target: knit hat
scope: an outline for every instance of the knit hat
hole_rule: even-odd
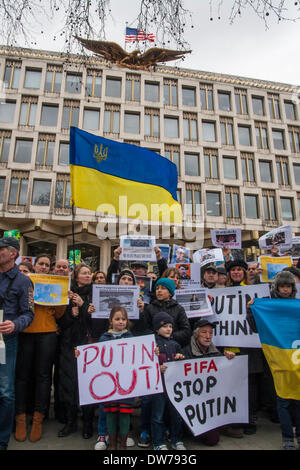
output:
[[[278,293],[278,287],[281,285],[287,284],[292,286],[292,291],[291,298],[295,298],[297,291],[295,279],[292,273],[288,271],[284,270],[278,273],[277,273],[274,280],[273,289],[274,290]]]
[[[287,267],[283,269],[283,271],[287,271],[291,273],[295,276],[297,276],[300,280],[300,269],[294,266],[290,266],[292,267]]]
[[[161,278],[157,280],[155,284],[155,288],[159,285],[161,285],[167,288],[171,294],[172,298],[175,292],[176,287],[175,283],[172,279],[166,278]]]
[[[118,280],[118,285],[120,282],[120,278],[121,280],[122,276],[126,275],[130,276],[133,280],[133,285],[137,284],[136,283],[136,280],[134,274],[130,269],[126,268],[122,270],[119,275]]]
[[[132,262],[130,266],[131,266],[131,270],[133,268],[142,268],[146,270],[148,270],[148,266],[146,262],[140,261],[136,261]]]
[[[171,323],[173,327],[174,322],[173,318],[167,313],[162,311],[155,314],[152,322],[154,331],[158,331],[160,327],[165,326],[163,325],[169,324]]]
[[[236,260],[232,260],[225,263],[225,267],[227,271],[227,274],[233,267],[237,266],[239,266],[242,267],[246,272],[248,269],[248,264],[244,261],[242,259],[238,259]]]

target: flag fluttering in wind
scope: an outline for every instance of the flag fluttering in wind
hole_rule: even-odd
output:
[[[125,40],[126,43],[131,42],[141,41],[150,40],[148,41],[153,42],[155,41],[155,37],[153,33],[146,33],[141,30],[135,29],[137,28],[132,28],[126,27]]]

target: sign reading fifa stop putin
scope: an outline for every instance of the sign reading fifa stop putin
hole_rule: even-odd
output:
[[[171,362],[167,364],[167,368],[164,374],[167,393],[170,400],[194,435],[197,436],[216,428],[233,423],[248,423],[248,356],[238,356],[230,360],[223,356],[216,356]]]
[[[156,344],[154,335],[149,335],[130,338],[125,338],[79,346],[77,348],[79,352],[79,357],[77,358],[78,380],[80,405],[84,405],[112,401],[158,393],[162,393],[163,391],[158,358],[155,352],[155,348]]]

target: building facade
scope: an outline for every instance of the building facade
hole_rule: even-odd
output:
[[[46,251],[58,257],[67,257],[75,239],[75,247],[81,250],[84,259],[95,267],[106,269],[110,261],[112,250],[118,243],[118,233],[115,239],[100,240],[97,235],[97,219],[94,212],[74,208],[74,234],[70,204],[69,131],[71,124],[94,134],[148,148],[173,161],[178,168],[178,198],[184,206],[184,219],[190,221],[201,220],[199,204],[204,206],[204,246],[211,246],[210,229],[242,228],[243,246],[249,255],[257,255],[257,240],[260,235],[280,225],[291,224],[295,235],[299,234],[300,186],[300,87],[291,85],[174,67],[158,66],[152,72],[142,71],[136,72],[104,63],[93,57],[70,56],[48,51],[9,48],[2,46],[0,50],[0,78],[2,82],[0,111],[0,230],[18,229],[21,234],[21,254],[30,256]],[[177,238],[175,229],[169,240],[159,240],[165,243],[186,243]]]

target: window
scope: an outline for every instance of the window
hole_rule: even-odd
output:
[[[125,99],[128,101],[140,101],[140,76],[138,75],[133,74],[129,74],[127,75],[126,76],[126,80]]]
[[[7,88],[14,89],[18,89],[21,72],[21,62],[7,61],[6,63],[4,79],[5,84]]]
[[[32,145],[32,140],[18,139],[16,139],[14,161],[20,163],[30,163],[31,161]]]
[[[69,181],[65,179],[64,175],[60,177],[58,176],[59,180],[56,181],[55,202],[55,207],[58,208],[70,208],[71,206],[71,186],[70,181]]]
[[[210,216],[221,216],[221,206],[220,193],[218,192],[206,192],[206,207],[207,215]]]
[[[196,185],[192,185],[188,184],[186,188],[186,200],[185,211],[185,215],[190,216],[200,216],[201,214],[201,210],[200,206],[201,200],[201,194],[200,187]]]
[[[218,155],[213,150],[209,149],[204,149],[204,155],[205,173],[205,177],[211,179],[218,179],[219,177],[218,164]]]
[[[247,95],[247,94],[246,90],[241,90],[237,89],[236,91],[235,89],[235,98],[236,110],[237,114],[246,115],[248,114]]]
[[[64,103],[62,119],[62,129],[67,129],[72,126],[78,127],[79,117],[79,110],[80,102],[78,101],[65,100]]]
[[[48,126],[56,127],[57,126],[58,112],[58,106],[51,105],[47,104],[43,104],[42,106],[41,117],[41,125]]]
[[[165,137],[176,138],[180,137],[179,136],[179,127],[178,118],[176,117],[164,117],[164,131]]]
[[[221,141],[223,145],[234,145],[233,134],[233,124],[232,120],[222,118],[220,119],[221,137]]]
[[[104,119],[104,126],[103,131],[107,133],[112,133],[119,134],[120,130],[120,107],[117,105],[111,105],[107,104],[106,106],[105,104]]]
[[[216,141],[216,137],[215,122],[212,122],[202,121],[202,126],[203,140],[209,142],[214,142]]]
[[[145,136],[154,137],[159,137],[160,133],[160,129],[159,128],[160,124],[159,115],[159,110],[157,110],[145,109],[144,124],[144,130]]]
[[[293,102],[289,101],[284,101],[285,110],[286,116],[287,119],[292,120],[296,120],[296,114],[295,105]]]
[[[50,201],[51,181],[41,180],[34,180],[33,185],[32,201],[31,204],[33,205],[44,206],[48,206],[50,203]]]
[[[5,180],[5,177],[0,177],[0,204],[3,203],[4,197]]]
[[[218,97],[219,109],[225,111],[231,111],[231,101],[230,92],[228,92],[218,91]]]
[[[25,75],[25,79],[24,88],[36,89],[40,89],[41,76],[41,72],[40,70],[36,70],[26,69]]]
[[[282,220],[287,220],[289,221],[294,220],[293,199],[291,198],[287,198],[282,197],[280,198],[281,206]]]
[[[279,99],[278,95],[272,95],[268,97],[269,111],[271,119],[281,119],[281,117]]]
[[[223,164],[224,178],[232,179],[236,179],[237,178],[236,163],[236,159],[231,157],[223,157]]]
[[[158,102],[159,100],[159,85],[158,83],[150,82],[145,82],[144,94],[145,100],[145,101]]]
[[[243,181],[248,182],[255,182],[254,163],[254,158],[252,154],[241,154],[242,172],[243,177]]]
[[[198,140],[197,119],[197,115],[188,113],[184,113],[183,116],[183,128],[184,140],[192,141],[196,141]]]
[[[274,130],[273,128],[272,132],[273,138],[273,142],[274,148],[278,150],[282,150],[285,149],[284,131],[282,130]]]
[[[28,176],[25,177],[17,174],[15,174],[13,172],[10,184],[10,188],[9,199],[8,203],[11,205],[16,205],[25,206],[27,201],[28,181]]]
[[[8,161],[10,146],[11,140],[11,136],[10,132],[2,131],[0,131],[0,163],[7,163]]]
[[[211,85],[201,84],[200,85],[200,91],[201,109],[204,110],[213,110],[213,89]]]
[[[119,78],[106,78],[106,96],[114,97],[119,98],[121,97],[121,79]]]
[[[253,112],[255,115],[259,115],[262,116],[265,114],[264,109],[264,99],[265,98],[261,97],[252,96],[252,104]]]
[[[278,184],[281,185],[290,185],[289,180],[288,163],[287,159],[283,158],[276,158],[276,163],[278,180]]]
[[[273,182],[272,165],[272,163],[268,161],[264,161],[260,160],[259,162],[260,174],[260,178],[262,182]]]
[[[91,97],[101,97],[102,77],[102,72],[97,70],[88,70],[87,73],[86,79],[85,92],[86,96]]]
[[[34,126],[36,121],[37,102],[37,98],[35,97],[22,97],[22,101],[21,106],[19,122],[20,125],[29,126]]]
[[[97,109],[84,109],[83,122],[83,128],[88,130],[92,130],[94,131],[99,129],[100,113],[101,112]]]
[[[185,175],[188,176],[199,176],[200,174],[199,155],[200,154],[194,154],[186,153],[184,154],[185,164]]]
[[[47,68],[45,86],[45,91],[47,92],[56,93],[60,93],[61,89],[62,79],[62,68],[58,66],[54,66],[50,65]]]
[[[54,155],[55,141],[55,135],[49,135],[45,134],[45,135],[41,134],[39,137],[38,144],[36,162],[37,165],[48,166],[52,166],[53,164]]]
[[[183,85],[182,90],[182,104],[185,106],[196,106],[196,92],[195,88],[185,87]]]
[[[246,146],[250,146],[252,145],[251,132],[251,128],[248,126],[246,126],[238,125],[238,129],[239,141],[240,145]]]
[[[262,198],[263,198],[264,218],[266,220],[276,220],[276,212],[275,199],[275,195],[273,192],[267,191],[263,191]]]
[[[178,104],[178,100],[177,81],[175,80],[164,80],[164,104],[166,105],[173,106],[177,106]]]
[[[239,197],[238,188],[225,188],[226,211],[226,214],[228,218],[240,218],[240,212]]]
[[[245,207],[246,217],[248,218],[255,219],[259,218],[257,200],[257,196],[255,195],[245,195],[244,197],[245,203]]]
[[[266,124],[262,123],[255,123],[255,130],[256,140],[256,144],[259,149],[265,149],[265,150],[269,148]]]
[[[288,132],[289,132],[289,136],[290,146],[291,152],[295,153],[299,153],[300,151],[300,130],[299,128],[289,127]]]
[[[2,101],[4,102],[0,102],[0,122],[3,123],[12,123],[14,120],[15,108],[16,102],[10,101]]]
[[[179,147],[176,146],[166,145],[164,154],[166,158],[167,158],[175,164],[177,168],[177,172],[179,176],[180,174],[180,151]]]
[[[140,132],[140,115],[137,113],[133,113],[125,112],[124,123],[124,131],[127,133],[139,134]]]
[[[293,166],[294,170],[294,174],[295,182],[297,185],[300,185],[300,164],[294,164]]]
[[[81,89],[82,77],[80,73],[79,75],[77,74],[67,73],[66,77],[65,90],[68,93],[75,94],[79,94],[81,93]]]
[[[61,142],[59,148],[59,153],[58,164],[64,166],[69,166],[69,143],[67,143]]]

